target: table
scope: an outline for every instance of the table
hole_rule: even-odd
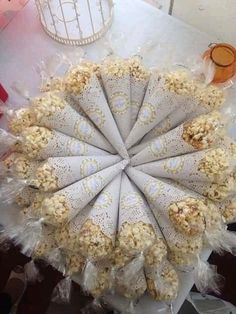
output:
[[[204,51],[210,42],[216,41],[206,34],[199,31],[145,3],[140,0],[115,0],[114,21],[110,31],[114,38],[123,32],[125,43],[115,49],[118,54],[124,57],[137,52],[137,47],[142,46],[149,41],[153,41],[154,45],[145,61],[149,66],[165,64],[167,67],[171,67],[171,61],[181,64],[186,62],[189,56],[198,56]],[[10,96],[9,102],[14,106],[20,106],[24,100],[19,97],[11,88],[13,81],[22,81],[29,89],[30,95],[34,96],[38,92],[37,88],[40,82],[40,79],[34,68],[39,62],[47,56],[63,51],[69,51],[76,48],[67,47],[55,42],[44,33],[37,18],[37,13],[34,4],[31,0],[25,7],[13,20],[0,35],[0,81],[9,92]],[[181,290],[178,297],[174,304],[174,313],[177,313],[185,299],[193,284],[193,273],[180,273]],[[137,305],[137,313],[142,314],[166,313],[165,311],[160,312],[162,305],[158,302],[151,300],[148,296],[144,296]],[[95,60],[101,58],[101,50],[103,39],[83,48],[87,56]],[[206,251],[203,258],[207,259],[210,252]],[[113,299],[114,306],[119,301],[118,298]],[[0,124],[4,126],[4,120]]]

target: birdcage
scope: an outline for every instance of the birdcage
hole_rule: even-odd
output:
[[[35,0],[38,9],[40,20],[44,29],[49,36],[58,41],[65,44],[78,45],[83,45],[88,44],[100,38],[108,29],[112,23],[113,11],[113,0]]]

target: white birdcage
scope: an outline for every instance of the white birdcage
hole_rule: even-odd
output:
[[[100,38],[107,31],[111,24],[113,13],[113,0],[35,0],[38,9],[40,20],[44,29],[50,37],[64,44],[79,45],[83,45],[88,44]]]

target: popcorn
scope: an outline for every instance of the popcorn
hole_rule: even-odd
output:
[[[66,93],[70,93],[76,95],[76,94],[80,94],[86,87],[88,84],[91,77],[93,73],[88,67],[84,67],[79,66],[75,67],[71,70],[68,73],[64,81],[65,86],[64,87]]]
[[[206,115],[201,115],[194,119],[189,122],[184,123],[182,136],[183,140],[190,144],[196,149],[205,149],[211,147],[215,143],[217,139],[219,139],[220,135],[223,136],[222,131],[223,133],[222,127],[220,126],[222,118],[221,113],[214,111]]]
[[[179,95],[191,95],[195,93],[196,91],[196,86],[193,80],[190,79],[189,74],[185,71],[176,71],[167,73],[163,74],[160,74],[160,77],[164,82],[165,87],[170,91],[175,93]]]
[[[145,272],[146,276],[147,286],[147,291],[155,301],[173,301],[177,296],[179,284],[179,282],[177,274],[171,264],[166,261],[159,269],[152,271]]]
[[[83,67],[88,69],[88,71],[90,71],[96,75],[99,80],[101,79],[101,71],[100,73],[101,68],[101,64],[93,62],[88,60],[85,60],[81,62],[81,63]]]
[[[39,97],[35,97],[32,101],[33,111],[36,117],[36,121],[40,121],[45,117],[49,117],[54,114],[57,110],[64,109],[66,105],[66,103],[57,93],[51,92]]]
[[[217,87],[212,85],[207,86],[207,87],[203,85],[198,83],[190,78],[188,73],[185,71],[177,71],[164,74],[162,74],[161,77],[164,78],[165,86],[171,91],[176,93],[180,95],[184,95],[191,96],[199,103],[203,106],[209,111],[219,109],[225,101],[225,97],[223,91]]]
[[[108,262],[107,261],[103,261],[99,264],[98,262],[94,263],[87,261],[84,271],[83,276],[83,287],[87,292],[91,293],[94,298],[99,298],[111,288],[113,283],[112,272],[111,268]]]
[[[119,273],[118,272],[115,284],[116,291],[123,296],[129,299],[136,299],[142,296],[145,292],[147,288],[147,285],[144,273],[143,268],[142,268],[133,276],[131,282],[124,280],[122,280],[124,279],[119,277]]]
[[[169,217],[174,226],[176,230],[184,234],[191,236],[197,235],[203,233],[205,229],[205,222],[203,212],[206,211],[205,204],[201,200],[190,197],[180,201],[170,204],[169,209]]]
[[[149,71],[145,68],[143,64],[141,63],[140,58],[136,57],[134,57],[129,59],[128,58],[128,62],[130,71],[131,78],[138,81],[145,81],[148,79],[149,75]]]
[[[111,254],[111,261],[113,266],[117,269],[124,267],[126,265],[132,260],[133,256],[128,255],[130,254],[125,254],[123,250],[121,249],[118,241],[117,241],[113,250]]]
[[[55,193],[52,197],[46,198],[44,200],[40,209],[41,211],[42,216],[44,217],[46,222],[53,225],[59,225],[68,221],[69,212],[69,208],[66,202],[66,199],[64,195],[56,194]]]
[[[54,239],[54,233],[52,229],[51,231],[51,228],[47,226],[44,226],[42,236],[40,240],[37,244],[33,251],[32,255],[34,259],[41,258],[46,258],[56,246]]]
[[[65,249],[78,254],[78,253],[80,250],[78,240],[79,240],[79,236],[78,232],[71,227],[70,224],[66,224],[64,225],[63,225],[55,231],[55,240],[57,244]]]
[[[103,294],[111,288],[111,271],[110,267],[106,266],[105,267],[97,266],[96,278],[94,280],[94,286],[89,289],[89,291],[95,299],[96,298],[101,297]]]
[[[111,59],[105,60],[101,68],[101,73],[103,85],[106,93],[110,108],[119,130],[121,137],[125,140],[129,134],[131,129],[131,93],[130,84],[131,86],[130,76],[130,72],[129,65],[127,61],[123,59],[115,59]],[[126,123],[123,122],[126,121]]]
[[[43,165],[37,168],[36,173],[37,183],[37,187],[41,190],[46,192],[51,191],[55,191],[57,188],[58,190],[58,179],[56,175],[54,173],[54,168],[50,165],[48,163],[44,163]]]
[[[35,118],[31,108],[29,107],[25,108],[23,108],[16,110],[15,115],[9,122],[9,129],[12,133],[16,135],[21,133],[26,127],[29,127],[35,123]]]
[[[222,107],[223,103],[225,102],[225,98],[223,90],[213,85],[208,85],[207,87],[203,85],[199,85],[196,87],[198,87],[194,95],[197,101],[209,110],[216,110]]]
[[[34,196],[35,198],[35,194],[37,191],[38,190],[27,186],[25,187],[24,187],[22,191],[19,192],[16,196],[15,200],[16,204],[23,207],[24,206],[29,206],[33,200]]]
[[[236,221],[236,202],[234,198],[231,199],[227,200],[226,200],[220,207],[223,218],[226,224],[232,223]]]
[[[24,154],[25,154],[30,158],[35,158],[41,150],[45,148],[48,144],[53,135],[52,131],[46,128],[42,127],[35,126],[31,126],[31,127],[24,129],[25,130],[21,133],[22,139],[20,145],[21,148]]]
[[[204,211],[204,214],[206,226],[206,230],[208,233],[209,234],[208,238],[212,235],[208,232],[211,232],[215,235],[216,232],[219,232],[219,236],[222,229],[223,223],[220,211],[214,203],[207,199],[205,201],[206,207]]]
[[[17,177],[23,179],[27,179],[31,177],[31,179],[33,179],[32,177],[36,167],[38,166],[38,163],[34,161],[29,160],[27,156],[26,155],[14,152],[3,161],[3,163],[7,169],[17,175]]]
[[[223,179],[232,172],[232,162],[230,157],[227,151],[221,148],[217,148],[209,151],[206,155],[200,162],[197,170],[205,174],[208,178],[214,182],[217,182]]]
[[[154,242],[155,238],[155,233],[152,226],[147,224],[140,221],[141,222],[133,223],[123,223],[119,232],[119,244],[121,249],[132,254],[132,252],[141,252],[148,248]]]
[[[130,74],[129,62],[128,64],[128,62],[123,60],[124,59],[118,59],[118,58],[116,59],[106,60],[103,65],[102,69],[104,73],[107,77],[112,76],[114,76],[118,78],[122,78],[122,77]]]
[[[82,256],[77,253],[67,251],[65,255],[65,262],[66,274],[70,276],[76,273],[81,273],[84,267],[85,263],[85,261]]]
[[[203,246],[203,239],[200,235],[196,237],[187,237],[183,238],[180,242],[176,241],[174,242],[167,240],[168,246],[169,247],[168,254],[168,260],[173,264],[180,267],[191,267],[195,264],[196,258],[201,251]]]
[[[81,254],[87,257],[87,256],[93,259],[98,259],[103,258],[110,255],[112,251],[113,247],[112,239],[105,235],[102,231],[99,225],[94,224],[89,218],[83,225],[80,230],[79,235],[79,246]]]
[[[214,201],[220,201],[225,199],[231,195],[235,193],[236,187],[236,173],[234,172],[227,176],[224,181],[217,183],[213,183],[205,190],[205,194],[204,195]]]
[[[45,82],[43,82],[42,86],[40,88],[40,92],[48,92],[52,91],[63,92],[64,90],[63,79],[59,77],[53,77],[55,78],[51,78]]]
[[[154,244],[147,249],[144,254],[145,260],[145,267],[151,267],[149,268],[158,267],[163,260],[167,255],[167,248],[162,239],[158,238],[154,243]]]

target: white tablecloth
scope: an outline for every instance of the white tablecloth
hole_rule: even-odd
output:
[[[171,60],[180,63],[184,63],[189,56],[196,56],[202,53],[206,48],[210,42],[214,42],[214,38],[211,38],[207,35],[171,17],[139,0],[115,0],[114,21],[110,31],[113,35],[124,33],[124,43],[117,49],[117,53],[123,56],[127,56],[136,52],[138,46],[143,46],[146,42],[151,40],[155,43],[154,47],[150,52],[147,61],[148,65],[161,64],[165,62],[167,67],[171,63],[166,61]],[[32,0],[30,0],[26,6],[13,20],[0,35],[0,81],[9,92],[10,96],[9,102],[14,105],[21,105],[24,100],[19,97],[11,88],[13,81],[21,81],[28,87],[29,91],[32,96],[36,94],[40,79],[34,68],[43,58],[60,51],[73,49],[55,42],[44,33],[38,20],[36,9]],[[192,273],[185,274],[180,274],[181,287],[179,295],[174,304],[174,312],[177,313],[193,284]],[[138,314],[156,314],[162,306],[145,296],[140,301],[137,307]],[[101,40],[84,48],[88,57],[98,59],[102,51],[97,48],[101,46]],[[210,253],[208,252],[205,257]]]

